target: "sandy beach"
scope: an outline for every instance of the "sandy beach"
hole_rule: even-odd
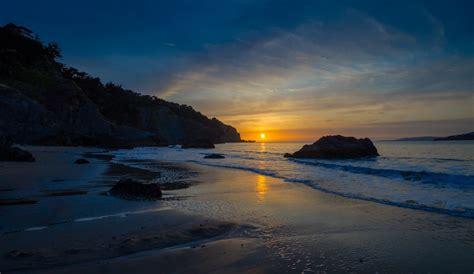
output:
[[[290,183],[270,177],[240,170],[151,161],[139,163],[151,167],[149,171],[111,162],[107,152],[101,156],[86,154],[101,151],[97,149],[53,147],[28,147],[38,160],[34,163],[1,163],[0,208],[0,272],[5,273],[127,273],[135,271],[142,273],[304,273],[341,272],[372,273],[472,273],[474,266],[474,220],[470,219],[350,199],[322,192],[299,183]],[[103,194],[118,180],[125,177],[147,179],[192,181],[189,188],[164,191],[164,198],[156,201],[133,201],[121,199]],[[86,156],[91,163],[86,165],[75,165],[74,160]],[[31,200],[30,203],[12,205],[11,201]]]
[[[197,274],[336,273],[474,273],[474,1],[377,1],[245,0],[167,1],[25,1],[2,1],[0,21],[0,274],[20,273],[127,274],[134,273]]]

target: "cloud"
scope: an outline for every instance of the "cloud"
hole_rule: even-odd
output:
[[[449,50],[445,48],[450,35],[448,27],[429,10],[425,8],[418,9],[415,15],[418,25],[429,30],[422,34],[385,19],[382,15],[372,14],[351,7],[330,16],[305,16],[293,11],[289,12],[293,24],[267,24],[273,20],[273,9],[266,22],[256,21],[255,16],[246,14],[232,19],[240,24],[253,27],[241,27],[241,31],[232,31],[232,36],[203,43],[201,47],[190,50],[179,50],[186,43],[176,40],[179,47],[169,42],[157,42],[157,47],[174,51],[171,59],[150,65],[155,59],[138,58],[135,63],[143,63],[133,82],[141,90],[169,100],[188,104],[210,116],[215,116],[238,127],[243,132],[263,128],[274,130],[285,129],[300,130],[305,127],[332,130],[347,129],[357,133],[356,128],[376,133],[375,127],[383,128],[392,134],[397,133],[383,124],[402,120],[408,132],[418,132],[416,127],[409,126],[408,121],[449,120],[473,118],[474,60],[472,55]],[[455,123],[461,130],[466,124]]]
[[[361,138],[365,137],[369,137],[376,140],[386,140],[407,137],[430,136],[447,136],[470,132],[472,131],[472,125],[474,122],[474,118],[469,119],[457,119],[435,120],[427,120],[405,121],[381,123],[376,123],[359,126],[348,126],[344,127],[332,126],[323,126],[315,128],[281,128],[273,130],[266,130],[267,135],[274,141],[285,141],[289,140],[298,141],[313,142],[322,136],[339,134],[343,135],[354,136]],[[262,131],[256,130],[243,132],[243,136],[254,136]]]
[[[219,117],[245,129],[261,125],[273,126],[289,124],[299,126],[305,123],[314,125],[324,119],[331,119],[342,126],[356,123],[362,125],[376,121],[404,120],[434,117],[460,118],[472,115],[469,111],[472,102],[474,66],[472,57],[446,55],[438,56],[438,44],[428,49],[424,43],[420,44],[409,34],[383,24],[372,17],[363,15],[359,12],[349,11],[345,16],[344,22],[337,22],[330,25],[315,21],[308,21],[291,30],[274,29],[268,34],[252,39],[240,38],[227,44],[209,45],[204,53],[186,56],[162,87],[157,87],[156,94],[179,102],[190,104],[210,115]]]

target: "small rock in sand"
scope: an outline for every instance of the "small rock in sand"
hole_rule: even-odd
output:
[[[24,258],[33,256],[34,254],[29,252],[25,252],[17,250],[13,250],[7,254],[8,257],[16,259],[19,258]]]
[[[74,160],[76,161],[73,163],[78,164],[89,164],[90,162],[88,160],[84,159],[81,158],[81,159]]]
[[[223,159],[226,157],[220,154],[210,154],[205,156],[204,155],[204,159]]]
[[[0,206],[6,206],[21,205],[30,204],[34,204],[38,202],[37,200],[28,199],[24,198],[20,198],[18,199],[0,199]]]
[[[130,179],[124,179],[115,184],[109,191],[110,194],[121,198],[128,199],[156,199],[161,198],[162,194],[161,189],[159,185],[154,183],[150,183],[150,184],[137,181]]]

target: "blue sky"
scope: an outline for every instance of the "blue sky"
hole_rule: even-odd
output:
[[[96,75],[106,81],[112,81],[139,92],[156,95],[172,101],[188,104],[210,116],[214,116],[237,127],[244,137],[252,138],[264,130],[272,140],[311,140],[321,135],[340,133],[381,139],[404,136],[453,134],[474,130],[474,40],[474,1],[176,1],[80,1],[72,3],[67,1],[19,1],[2,3],[0,23],[12,22],[26,26],[38,33],[42,41],[57,41],[63,50],[63,62]]]

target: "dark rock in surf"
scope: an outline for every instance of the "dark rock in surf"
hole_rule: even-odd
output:
[[[131,179],[124,179],[115,184],[109,191],[110,194],[124,199],[156,199],[161,198],[162,194],[161,188],[158,184],[152,183],[145,183]]]
[[[84,159],[81,158],[81,159],[74,160],[76,161],[73,163],[78,164],[89,164],[90,162],[88,160]]]
[[[298,151],[292,154],[286,153],[283,157],[292,158],[309,158],[332,159],[351,159],[380,156],[379,155],[376,148],[370,139],[366,138],[362,139],[357,139],[353,137],[347,137],[339,135],[334,136],[326,136],[321,138],[313,144],[304,146]]]
[[[192,148],[198,148],[211,149],[215,148],[214,144],[211,142],[207,140],[198,140],[200,141],[196,141],[182,144],[181,148],[185,149]]]
[[[204,159],[223,159],[226,157],[220,154],[210,154],[205,156],[204,155]]]

